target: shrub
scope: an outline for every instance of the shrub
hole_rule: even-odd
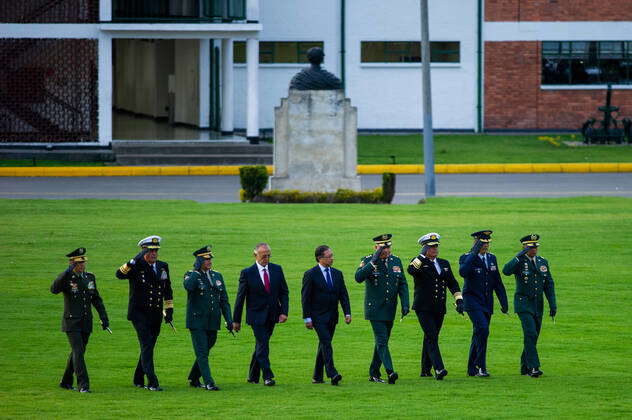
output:
[[[253,199],[252,202],[281,203],[368,203],[375,204],[382,203],[382,197],[383,195],[382,188],[377,188],[372,190],[358,192],[346,189],[338,189],[335,193],[315,192],[303,192],[296,190],[273,190],[264,192]]]
[[[243,195],[240,190],[240,197],[241,201],[251,201],[261,194],[265,188],[268,182],[268,175],[266,167],[262,165],[255,166],[243,166],[239,168],[241,186],[243,190]]]
[[[396,179],[396,175],[393,173],[387,172],[383,173],[382,180],[382,184],[383,196],[382,201],[385,203],[391,203],[395,194]]]

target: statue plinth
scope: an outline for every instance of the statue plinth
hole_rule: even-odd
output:
[[[333,192],[341,188],[359,191],[361,188],[360,179],[356,172],[357,160],[357,108],[350,105],[350,99],[345,98],[342,90],[302,90],[290,89],[288,97],[281,100],[281,106],[275,108],[274,157],[274,174],[270,180],[271,189],[311,191],[316,192]]]

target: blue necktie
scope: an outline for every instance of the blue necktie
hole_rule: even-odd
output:
[[[482,258],[486,269],[488,269],[489,268],[487,263],[486,254],[483,254],[483,258]]]
[[[328,266],[326,269],[325,267],[325,276],[328,287],[331,291],[333,289],[333,285],[329,270]]]

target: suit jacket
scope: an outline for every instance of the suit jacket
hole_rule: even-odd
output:
[[[183,284],[188,293],[187,302],[186,325],[187,329],[214,330],[220,330],[221,316],[223,315],[227,323],[232,324],[231,311],[224,281],[221,273],[212,270],[209,272],[210,280],[204,272],[192,270],[186,273],[184,279]]]
[[[446,286],[454,296],[454,293],[460,292],[460,288],[451,269],[450,263],[446,260],[441,258],[436,258],[441,270],[441,274],[438,274],[434,263],[424,256],[418,256],[413,259],[409,265],[407,271],[413,276],[414,282],[414,297],[412,309],[416,311],[428,311],[446,314]]]
[[[338,312],[338,302],[341,306],[345,315],[351,315],[349,298],[343,275],[341,271],[331,267],[330,271],[333,287],[330,291],[319,264],[316,266],[306,271],[303,278],[301,295],[303,312],[303,319],[311,318],[313,322],[321,322],[326,323],[331,321],[337,324],[339,315]]]
[[[116,277],[120,279],[129,279],[129,299],[127,320],[134,320],[147,319],[155,322],[162,319],[163,305],[163,300],[172,302],[173,296],[169,274],[169,269],[168,264],[162,261],[156,261],[156,273],[153,269],[143,258],[134,265],[124,264],[116,271]]]
[[[503,273],[508,276],[514,274],[516,281],[516,289],[514,297],[514,310],[516,313],[527,312],[537,316],[542,317],[543,313],[543,292],[548,302],[551,309],[557,310],[554,283],[547,259],[535,255],[535,264],[524,255],[512,258],[503,268]]]
[[[503,309],[508,308],[507,294],[501,278],[495,254],[487,253],[488,268],[477,254],[467,253],[460,257],[459,262],[460,265],[459,272],[464,279],[463,294],[465,311],[481,311],[489,313],[493,313],[493,293],[495,292]]]
[[[280,314],[288,315],[289,297],[288,288],[281,265],[270,263],[267,266],[270,279],[270,293],[266,292],[257,267],[256,263],[251,266],[242,270],[240,274],[239,284],[234,309],[233,318],[234,322],[241,323],[244,301],[246,305],[246,323],[249,325],[263,325],[267,323],[276,323]]]
[[[104,322],[108,321],[108,317],[106,311],[103,301],[97,290],[95,276],[91,273],[86,272],[82,275],[77,273],[64,271],[54,281],[51,286],[51,293],[56,294],[63,292],[64,296],[64,311],[62,319],[61,328],[62,332],[69,332],[80,331],[86,333],[91,333],[93,325],[92,305],[96,308],[100,318]]]
[[[355,280],[359,283],[365,282],[365,319],[376,321],[394,321],[397,306],[398,296],[401,303],[402,311],[409,309],[409,296],[408,285],[402,267],[402,263],[398,256],[392,255],[385,259],[378,260],[377,268],[373,267],[370,263],[372,255],[368,255],[361,259],[360,264],[355,273]]]

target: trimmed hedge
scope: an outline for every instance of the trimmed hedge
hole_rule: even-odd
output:
[[[258,165],[254,166],[243,166],[239,168],[240,180],[242,189],[240,192],[240,197],[241,201],[252,201],[253,199],[261,194],[267,185],[268,181],[268,175],[266,167],[262,165]]]
[[[383,203],[382,198],[382,188],[375,188],[377,189],[358,192],[346,189],[338,189],[335,193],[317,192],[302,192],[298,190],[276,190],[266,191],[253,199],[252,202],[276,203],[369,203],[374,204]]]
[[[386,203],[391,203],[394,197],[395,193],[396,179],[396,174],[389,172],[383,173],[382,178],[383,200]]]

